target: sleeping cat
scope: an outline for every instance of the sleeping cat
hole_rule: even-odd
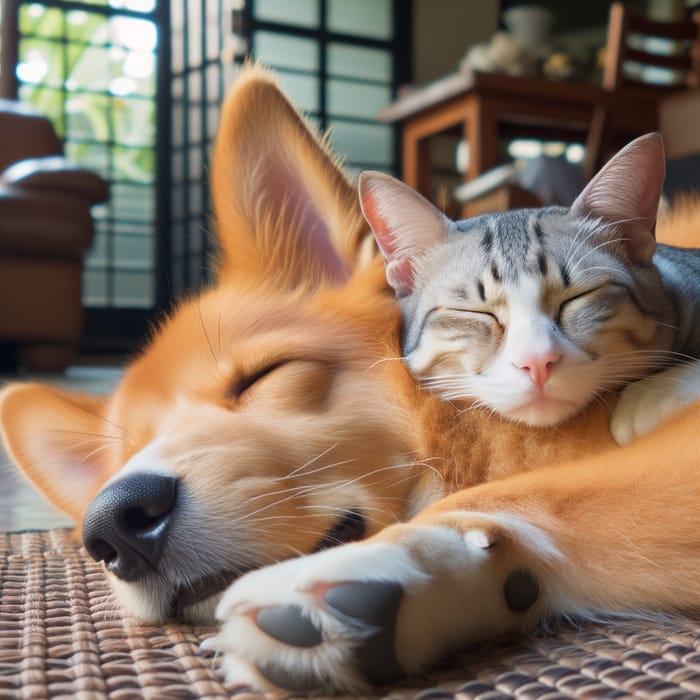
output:
[[[652,427],[664,414],[700,395],[700,363],[687,360],[700,357],[700,250],[655,245],[654,228],[664,175],[664,152],[660,136],[651,134],[638,138],[617,154],[586,187],[570,208],[552,207],[496,213],[454,223],[408,186],[382,173],[363,172],[359,181],[360,201],[386,262],[387,279],[395,291],[404,315],[404,358],[415,377],[448,400],[468,400],[510,419],[541,428],[562,423],[594,400],[606,400],[607,393],[676,362],[686,365],[669,373],[663,384],[641,383],[633,401],[627,400],[613,418],[613,434],[620,443],[630,440],[634,433]]]

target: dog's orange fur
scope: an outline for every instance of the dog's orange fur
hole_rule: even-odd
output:
[[[262,70],[248,67],[225,104],[213,165],[213,190],[221,252],[217,284],[200,295],[182,302],[160,327],[110,398],[77,396],[37,384],[8,386],[0,395],[0,418],[5,442],[18,466],[45,496],[79,523],[90,501],[106,480],[159,439],[158,457],[185,482],[201,508],[205,531],[192,530],[192,544],[212,538],[228,563],[237,556],[258,566],[311,550],[336,518],[333,509],[359,506],[370,516],[369,534],[382,538],[382,528],[425,507],[415,521],[459,520],[454,511],[507,511],[522,515],[548,533],[567,557],[557,574],[580,601],[599,607],[682,607],[700,604],[700,433],[700,405],[694,405],[656,433],[627,448],[614,448],[608,429],[609,407],[597,404],[562,427],[538,430],[507,422],[482,412],[443,402],[417,388],[399,359],[399,314],[353,192],[324,143],[318,143]],[[700,233],[698,207],[691,216],[674,220],[675,236]],[[286,362],[238,396],[231,389],[261,369]],[[154,600],[137,612],[156,618],[163,612]],[[284,499],[278,493],[300,485],[305,486]]]

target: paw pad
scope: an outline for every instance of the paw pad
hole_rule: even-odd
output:
[[[516,612],[523,612],[529,609],[535,603],[539,596],[539,586],[533,575],[529,572],[523,569],[519,569],[512,572],[507,578],[504,585],[504,593],[506,604],[511,611]]]
[[[292,605],[279,605],[262,608],[258,611],[255,617],[256,624],[264,632],[278,641],[293,646],[306,648],[315,646],[322,642],[322,634],[310,620],[302,614],[300,607]]]
[[[369,628],[370,633],[364,641],[355,651],[355,657],[360,671],[367,680],[376,685],[391,683],[403,678],[406,674],[396,658],[395,647],[395,636],[396,618],[403,595],[403,589],[400,584],[391,582],[350,582],[331,587],[325,595],[326,604],[342,616],[358,621]]]

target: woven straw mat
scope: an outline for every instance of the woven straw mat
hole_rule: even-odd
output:
[[[89,560],[67,529],[50,531],[0,534],[3,552],[0,574],[0,698],[27,699],[62,698],[84,700],[144,698],[231,698],[254,700],[261,697],[226,685],[213,655],[200,650],[200,642],[215,629],[183,625],[145,626],[122,617],[99,565]],[[556,633],[470,652],[453,660],[451,666],[433,675],[379,691],[376,698],[435,700],[446,698],[492,700],[500,698],[606,698],[633,697],[669,700],[700,698],[700,618],[667,623],[623,622],[560,628]]]

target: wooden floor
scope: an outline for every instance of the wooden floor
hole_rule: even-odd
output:
[[[28,482],[14,466],[0,444],[0,531],[16,531],[32,529],[50,529],[56,527],[69,527],[73,524],[67,517],[49,505],[36,493]],[[0,376],[0,386],[8,381],[43,381],[77,391],[83,391],[100,394],[108,392],[120,377],[119,367],[89,366],[80,366],[69,369],[64,375],[52,375],[37,377],[27,376]]]

